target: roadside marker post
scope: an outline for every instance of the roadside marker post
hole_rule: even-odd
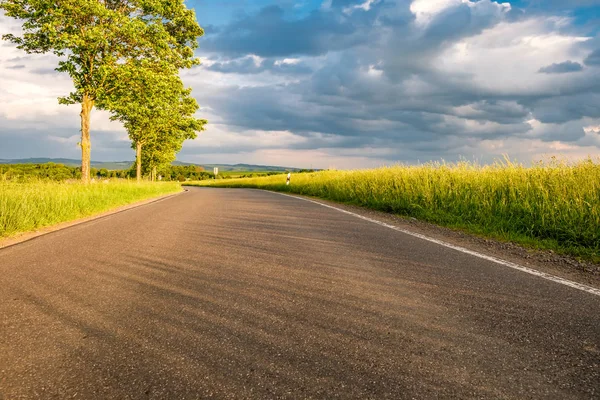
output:
[[[214,167],[213,170],[214,175],[214,179],[216,179],[217,176],[219,171],[218,167]]]

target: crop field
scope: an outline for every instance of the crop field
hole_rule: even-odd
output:
[[[286,187],[284,175],[258,178],[197,182],[190,185],[205,186],[257,188],[289,192],[357,205],[410,217],[502,240],[507,240],[539,248],[549,249],[595,261],[600,261],[600,160],[589,159],[578,163],[569,164],[553,160],[528,167],[506,161],[487,166],[466,163],[450,164],[432,164],[417,166],[397,166],[370,170],[332,171],[292,175],[291,185]]]
[[[86,185],[79,183],[61,183],[41,180],[20,183],[7,181],[0,181],[0,238],[8,237],[23,232],[35,230],[55,224],[93,215],[128,204],[162,195],[181,191],[180,183],[143,183],[139,184],[125,181],[115,181],[108,183],[101,183]]]

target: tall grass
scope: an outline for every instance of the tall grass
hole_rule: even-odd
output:
[[[292,175],[291,186],[285,186],[285,175],[262,178],[197,183],[202,186],[247,187],[286,191],[354,204],[423,220],[472,232],[555,250],[600,261],[600,160],[589,159],[572,165],[554,160],[528,167],[507,161],[486,166],[467,163],[445,164],[440,163],[417,166],[398,166],[371,170],[335,171]]]
[[[67,221],[99,213],[138,201],[180,191],[182,187],[177,183],[146,183],[138,184],[131,182],[116,182],[85,185],[78,183],[61,183],[46,181],[33,181],[21,183],[0,180],[0,238],[11,236],[18,233],[30,231]]]

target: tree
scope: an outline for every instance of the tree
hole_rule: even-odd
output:
[[[56,71],[68,73],[73,81],[75,90],[67,96],[59,99],[60,104],[81,104],[81,124],[82,180],[89,183],[91,150],[90,131],[90,113],[94,107],[103,108],[105,96],[113,90],[115,70],[128,61],[143,59],[166,62],[176,68],[188,68],[200,62],[194,56],[194,50],[197,46],[197,38],[203,34],[203,29],[197,23],[194,12],[186,8],[182,0],[0,0],[0,9],[4,10],[6,15],[23,20],[23,33],[21,37],[10,34],[2,36],[30,54],[51,52],[62,58]]]
[[[153,181],[156,177],[156,166],[172,161],[186,139],[194,139],[197,132],[204,129],[205,120],[196,119],[194,115],[199,108],[197,102],[191,95],[191,89],[186,89],[174,68],[170,64],[162,62],[151,62],[147,60],[133,60],[119,69],[115,76],[115,90],[107,100],[107,107],[112,113],[111,119],[121,121],[127,130],[133,147],[136,151],[136,175],[139,183],[142,175],[142,159],[149,163]]]
[[[142,156],[142,160],[143,164],[150,173],[153,181],[156,180],[157,168],[171,164],[175,160],[176,154],[180,151],[185,140],[195,139],[198,132],[203,131],[207,122],[206,120],[194,118],[194,114],[199,108],[197,102],[191,95],[191,90],[187,89],[180,98],[178,103],[176,103],[173,111],[171,121],[161,126],[157,126],[157,134],[152,136],[152,140],[148,141],[146,150]]]

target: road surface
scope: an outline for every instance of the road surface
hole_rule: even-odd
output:
[[[306,201],[257,190],[192,188],[188,193],[34,239],[0,251],[0,399],[42,398],[119,399],[276,398],[363,399],[488,398],[600,399],[600,297],[431,243]]]

